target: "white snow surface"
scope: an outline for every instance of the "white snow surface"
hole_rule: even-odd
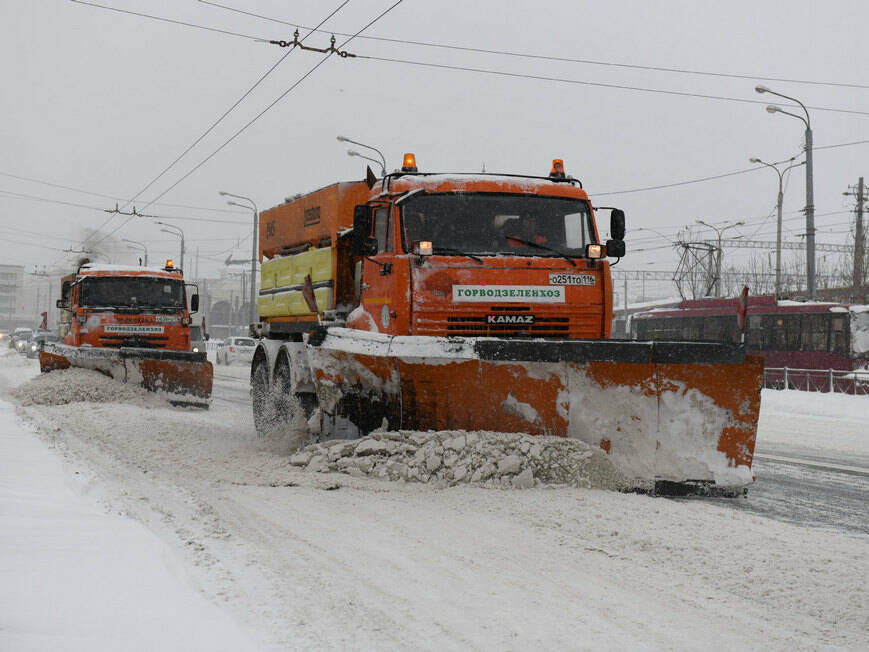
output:
[[[466,485],[445,487],[306,472],[290,464],[285,437],[256,437],[248,405],[217,398],[209,412],[138,403],[90,402],[17,407],[29,427],[16,423],[6,407],[1,423],[4,456],[0,456],[0,649],[250,649],[250,639],[262,649],[667,649],[674,650],[717,649],[866,649],[869,537],[771,520],[709,500],[669,500],[576,487],[495,490]],[[764,392],[759,443],[767,441],[769,426],[784,414],[818,420],[824,433],[865,420],[865,396],[828,408],[821,405],[832,396]],[[0,392],[12,401],[7,388],[37,374],[35,361],[0,355]],[[824,445],[858,446],[853,437],[825,439]],[[218,381],[244,386],[230,376]]]

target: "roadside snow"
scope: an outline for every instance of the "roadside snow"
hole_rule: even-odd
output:
[[[787,444],[825,451],[837,451],[860,456],[869,456],[869,397],[791,390],[777,390],[763,389],[759,425],[758,446],[762,448],[765,444]]]
[[[209,411],[110,402],[22,407],[21,412],[39,428],[39,434],[84,475],[114,513],[123,512],[149,527],[180,560],[194,585],[273,649],[703,649],[770,649],[862,648],[869,636],[866,612],[869,537],[781,522],[731,509],[724,500],[668,500],[575,487],[537,487],[524,491],[493,491],[479,486],[386,482],[340,473],[308,473],[291,464],[286,436],[256,437],[248,404],[217,398]],[[29,578],[35,590],[59,591],[58,610],[82,596],[80,585],[72,571],[59,576],[36,571]],[[37,549],[52,570],[67,568],[62,549]],[[821,433],[860,421],[820,416]],[[102,604],[102,619],[109,624],[127,603]],[[66,526],[73,531],[87,531],[79,512],[69,511]],[[9,369],[0,359],[0,379],[27,376],[27,369]],[[6,627],[7,590],[0,581],[0,626]],[[370,456],[383,455],[384,434],[367,445]],[[71,472],[55,469],[54,482],[70,483]],[[762,405],[761,443],[771,421]],[[55,622],[47,618],[33,626],[53,633]],[[0,513],[7,514],[8,492],[0,492]],[[12,466],[26,476],[29,462],[19,460]],[[92,572],[114,572],[108,561]],[[245,396],[244,380],[225,380],[238,383],[238,395]],[[186,622],[187,609],[179,608],[178,622]],[[1,546],[4,578],[8,554]],[[502,473],[517,470],[512,459]]]
[[[9,394],[24,406],[37,405],[64,405],[69,403],[84,402],[105,403],[109,402],[135,404],[143,407],[158,405],[164,402],[157,395],[137,385],[119,382],[96,371],[77,368],[70,368],[39,375],[23,385],[10,390]]]
[[[257,648],[228,615],[209,603],[192,587],[182,561],[139,522],[109,512],[85,492],[90,489],[15,417],[11,405],[0,403],[0,542],[0,650],[58,650],[92,652],[103,650],[252,650]]]

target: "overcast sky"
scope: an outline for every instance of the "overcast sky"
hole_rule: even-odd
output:
[[[362,35],[535,55],[531,58],[358,38],[345,47],[358,55],[510,73],[501,75],[359,58],[329,58],[252,125],[174,188],[162,194],[322,61],[322,54],[295,50],[205,138],[133,203],[143,214],[163,216],[186,232],[189,271],[198,248],[200,275],[218,275],[227,256],[250,258],[251,215],[226,205],[219,189],[251,197],[264,210],[293,194],[364,176],[364,161],[348,157],[338,133],[377,146],[397,168],[404,152],[415,152],[421,171],[547,174],[552,158],[563,158],[568,173],[580,178],[596,203],[624,207],[628,220],[628,257],[620,263],[624,269],[674,269],[677,258],[663,237],[637,228],[653,228],[669,238],[696,220],[748,222],[727,234],[774,241],[777,177],[769,168],[705,182],[641,192],[628,191],[747,170],[752,155],[771,162],[802,154],[803,122],[763,110],[775,97],[754,93],[758,82],[809,105],[815,145],[815,199],[819,242],[845,243],[854,199],[842,196],[861,174],[869,177],[869,142],[827,149],[822,147],[869,140],[869,2],[833,1],[525,3],[403,0]],[[0,262],[61,269],[91,229],[116,262],[124,262],[122,237],[148,244],[152,261],[177,255],[178,241],[151,218],[129,218],[102,212],[136,195],[199,137],[288,51],[253,39],[291,39],[293,28],[193,0],[94,0],[100,4],[236,33],[222,34],[61,0],[0,0],[0,58],[3,62],[0,124]],[[315,27],[343,2],[220,0],[221,4],[303,26]],[[323,28],[352,35],[391,6],[395,0],[351,0]],[[805,173],[798,167],[785,187],[785,240],[797,240],[804,231]],[[307,45],[327,47],[329,32],[310,35]],[[731,263],[749,254],[744,250],[727,250]],[[669,73],[640,66],[718,74]],[[672,93],[716,96],[732,100],[702,98]]]

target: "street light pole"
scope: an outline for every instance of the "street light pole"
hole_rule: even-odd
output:
[[[696,223],[700,224],[712,229],[716,232],[718,239],[718,244],[716,254],[716,262],[714,284],[716,297],[721,297],[721,275],[722,247],[721,245],[723,233],[728,229],[737,227],[746,224],[741,221],[719,228],[698,219]]]
[[[352,140],[344,136],[339,135],[335,138],[340,142],[346,142],[351,143],[364,148],[369,149],[375,152],[379,155],[381,159],[382,171],[384,177],[386,174],[386,161],[384,156],[381,151],[374,147],[357,141]]]
[[[756,157],[752,157],[749,162],[761,164],[772,169],[777,173],[779,181],[777,201],[777,228],[776,251],[776,264],[775,297],[778,299],[781,295],[781,242],[782,220],[783,188],[783,176],[788,170],[806,163],[802,162],[788,166],[783,170],[779,170],[777,165],[767,163]]]
[[[810,117],[807,109],[804,104],[795,98],[773,91],[767,87],[759,85],[754,89],[759,93],[769,93],[794,102],[800,105],[805,113],[806,117],[785,111],[776,105],[770,105],[765,108],[770,113],[783,113],[803,121],[805,125],[806,179],[806,246],[807,290],[810,299],[814,299],[816,294],[815,245],[815,236],[813,190],[813,136],[810,123]]]
[[[381,176],[386,177],[386,172],[385,168],[381,162],[373,158],[364,155],[354,150],[348,150],[346,154],[350,157],[359,157],[364,159],[375,163],[381,167]]]
[[[174,229],[178,231],[172,231],[165,229],[161,229],[162,232],[172,233],[180,236],[180,268],[183,272],[184,268],[185,242],[184,233],[182,229],[174,225],[159,221],[154,223]]]
[[[127,239],[121,239],[128,244],[128,248],[134,249],[137,248],[129,245],[138,245],[138,247],[141,247],[144,252],[144,266],[148,267],[148,253],[146,245],[140,242]]]
[[[250,272],[251,276],[249,292],[249,323],[254,324],[257,320],[256,289],[256,266],[258,255],[258,242],[257,238],[258,228],[258,209],[254,201],[247,197],[223,191],[218,192],[222,196],[232,197],[246,201],[252,205],[247,208],[252,208],[253,212],[252,247],[251,262],[251,267]]]

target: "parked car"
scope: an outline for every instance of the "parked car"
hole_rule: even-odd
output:
[[[33,330],[29,328],[16,328],[13,332],[10,342],[10,348],[14,348],[18,352],[23,354],[26,353],[26,346],[33,335]]]
[[[217,363],[229,365],[237,361],[250,363],[256,348],[256,342],[253,338],[247,337],[237,337],[233,336],[225,339],[217,348],[216,357]]]
[[[202,327],[198,325],[190,325],[190,350],[195,353],[206,351],[206,341],[209,339],[207,334],[203,335]]]
[[[46,342],[55,342],[59,340],[58,336],[56,334],[49,332],[39,332],[27,343],[26,350],[26,354],[28,358],[37,358],[39,354],[43,349]]]

